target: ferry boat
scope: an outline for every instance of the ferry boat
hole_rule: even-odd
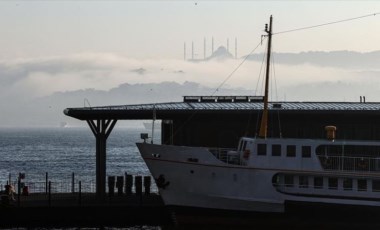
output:
[[[326,207],[325,211],[331,211],[330,207],[339,207],[344,215],[350,211],[355,210],[359,213],[363,210],[374,210],[374,213],[380,213],[380,142],[336,139],[336,127],[332,124],[325,127],[326,139],[307,139],[273,138],[267,137],[268,95],[269,68],[271,47],[272,21],[271,17],[269,26],[265,30],[268,35],[268,48],[264,102],[264,108],[258,137],[241,137],[236,149],[214,149],[203,147],[194,147],[152,144],[145,142],[136,144],[139,150],[156,182],[165,205],[176,207],[198,208],[208,210],[216,210],[237,211],[261,213],[288,213],[291,207],[312,207]],[[322,214],[316,212],[311,215]]]

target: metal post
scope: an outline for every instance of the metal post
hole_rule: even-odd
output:
[[[51,205],[51,181],[49,181],[48,184],[48,204],[50,208]]]
[[[87,124],[88,123],[96,139],[96,196],[98,200],[105,200],[106,196],[106,141],[117,121],[118,120],[105,120],[97,119],[96,123],[92,120],[87,120]]]
[[[97,145],[96,154],[96,191],[97,195],[100,199],[104,199],[105,198],[106,190],[105,188],[106,184],[106,139],[104,134],[103,133],[99,133],[96,139],[96,147]]]
[[[154,140],[154,132],[155,124],[156,116],[156,112],[155,105],[153,105],[153,112],[152,127],[152,133],[151,144],[153,144]]]
[[[46,172],[45,179],[45,193],[48,194],[48,172]]]
[[[18,182],[18,187],[17,202],[17,206],[20,207],[20,201],[21,187],[21,180],[20,175],[19,173]]]

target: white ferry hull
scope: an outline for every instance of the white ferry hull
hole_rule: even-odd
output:
[[[159,145],[155,145],[143,143],[137,144],[141,154],[154,178],[157,179],[160,175],[164,176],[165,180],[164,184],[169,183],[163,188],[159,188],[160,193],[164,201],[165,205],[187,207],[194,207],[214,209],[244,211],[261,212],[284,212],[284,202],[279,198],[277,193],[271,183],[271,179],[274,173],[258,171],[242,166],[230,166],[216,159],[206,148],[186,147]]]
[[[221,210],[282,213],[286,211],[286,203],[290,202],[314,204],[322,204],[345,207],[349,205],[361,209],[368,207],[372,207],[380,210],[380,190],[376,190],[375,182],[380,180],[375,172],[327,171],[321,169],[317,156],[313,154],[308,158],[303,158],[297,153],[298,158],[279,157],[272,160],[270,168],[265,157],[254,155],[248,161],[235,164],[229,164],[219,159],[206,148],[198,147],[189,147],[165,145],[156,145],[144,143],[137,144],[141,154],[154,178],[164,177],[164,181],[158,185],[160,193],[166,205],[173,206],[192,207]],[[338,187],[329,187],[328,178],[335,178]],[[301,186],[300,177],[308,178],[307,186]],[[291,143],[295,140],[280,140],[274,140],[275,143]],[[323,187],[318,187],[313,178],[319,178]],[[351,178],[351,187],[345,184],[345,178]],[[285,176],[291,177],[292,181],[287,184]],[[304,169],[298,165],[307,166],[308,170]],[[360,189],[358,182],[362,182]],[[302,142],[306,145],[311,142]],[[253,148],[252,152],[257,151]],[[292,162],[295,166],[291,167]]]

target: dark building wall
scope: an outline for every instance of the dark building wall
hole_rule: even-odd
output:
[[[375,111],[292,111],[271,110],[269,112],[268,137],[297,138],[325,138],[325,126],[329,125],[333,125],[337,127],[337,139],[372,140],[380,140],[380,112]],[[258,131],[260,123],[261,112],[257,111],[244,111],[237,113],[233,113],[213,112],[174,117],[171,121],[166,124],[163,121],[162,130],[162,140],[163,144],[169,144],[191,146],[220,147],[233,148],[237,146],[238,141],[241,136],[249,136],[254,137]]]

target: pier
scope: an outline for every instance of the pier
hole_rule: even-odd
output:
[[[159,226],[163,229],[250,229],[254,226],[260,229],[276,228],[307,229],[337,229],[341,228],[350,229],[371,229],[380,227],[374,215],[362,215],[358,217],[354,207],[350,206],[347,210],[331,207],[327,208],[318,204],[314,205],[287,204],[288,213],[249,213],[237,211],[231,212],[220,210],[197,209],[191,208],[175,208],[165,206],[159,194],[155,189],[151,190],[148,181],[151,176],[134,176],[127,174],[122,180],[129,181],[133,177],[133,183],[128,182],[118,187],[117,179],[108,184],[108,189],[105,194],[105,199],[99,200],[95,192],[95,187],[78,181],[74,184],[50,181],[46,182],[25,182],[22,188],[18,187],[18,183],[12,182],[16,189],[13,200],[7,195],[5,191],[1,189],[0,216],[0,228],[119,228],[138,226]],[[29,193],[25,193],[25,186],[28,186]]]
[[[11,182],[15,188],[15,200],[10,200],[2,194],[0,206],[0,228],[28,227],[124,227],[140,225],[163,226],[176,226],[176,223],[185,223],[198,229],[200,225],[208,224],[208,230],[211,222],[216,223],[217,229],[229,226],[234,229],[239,225],[267,227],[269,223],[277,227],[287,226],[295,229],[296,224],[308,229],[316,223],[323,223],[323,227],[330,226],[346,227],[347,215],[340,218],[336,224],[337,213],[344,213],[348,210],[329,211],[307,206],[304,212],[284,215],[268,215],[244,214],[237,212],[230,213],[189,210],[184,211],[189,217],[180,215],[164,205],[157,191],[152,188],[148,195],[144,186],[144,176],[139,176],[137,188],[135,176],[132,184],[133,190],[128,188],[131,184],[126,175],[116,175],[110,181],[107,177],[105,165],[106,161],[107,139],[118,120],[145,120],[155,118],[161,121],[161,144],[197,146],[233,147],[234,142],[229,144],[228,140],[236,140],[235,136],[239,136],[243,125],[247,125],[247,119],[255,121],[261,108],[260,98],[242,97],[219,97],[214,98],[206,97],[185,97],[183,102],[145,105],[135,105],[75,108],[65,110],[66,115],[85,121],[94,135],[96,147],[94,154],[96,156],[94,180],[89,184],[76,178],[70,184],[70,174],[65,178],[69,181],[63,184],[42,174],[38,183],[32,184],[22,181]],[[270,104],[269,117],[281,114],[282,133],[288,137],[309,136],[318,138],[317,134],[298,132],[298,128],[308,125],[313,132],[323,133],[321,117],[328,117],[331,124],[336,125],[344,134],[347,129],[353,130],[362,138],[367,137],[363,134],[369,125],[377,130],[375,121],[379,114],[380,103],[329,103],[279,102]],[[359,220],[360,226],[369,225],[378,227],[377,223],[362,217],[365,221]],[[351,167],[356,170],[363,159],[353,159]],[[29,188],[29,195],[24,195],[22,183]],[[378,133],[372,132],[368,139],[378,139]],[[340,160],[334,161],[332,157],[331,167],[337,167]],[[250,122],[249,130],[256,130],[255,122]],[[221,127],[232,132],[225,133],[217,132]],[[122,191],[119,195],[120,176],[123,182]],[[340,166],[343,171],[352,169]],[[1,191],[6,183],[1,181]],[[199,138],[187,138],[199,134]],[[109,181],[114,183],[110,191]],[[328,216],[316,218],[323,213]],[[354,223],[358,218],[349,218]],[[150,178],[152,186],[154,179]],[[349,132],[350,138],[354,134]]]
[[[126,182],[122,187],[119,179],[118,185],[108,178],[108,191],[104,199],[100,200],[95,192],[82,191],[82,183],[80,182],[74,185],[67,184],[65,185],[52,181],[36,183],[19,183],[14,186],[16,191],[11,197],[6,190],[1,190],[0,217],[1,215],[0,228],[37,227],[93,227],[97,228],[106,227],[123,227],[139,225],[147,225],[156,226],[171,225],[172,223],[170,212],[164,205],[162,200],[157,192],[151,192],[150,185],[150,176],[138,176],[126,175],[126,177],[120,177]],[[70,192],[61,189],[62,188],[74,189]]]

